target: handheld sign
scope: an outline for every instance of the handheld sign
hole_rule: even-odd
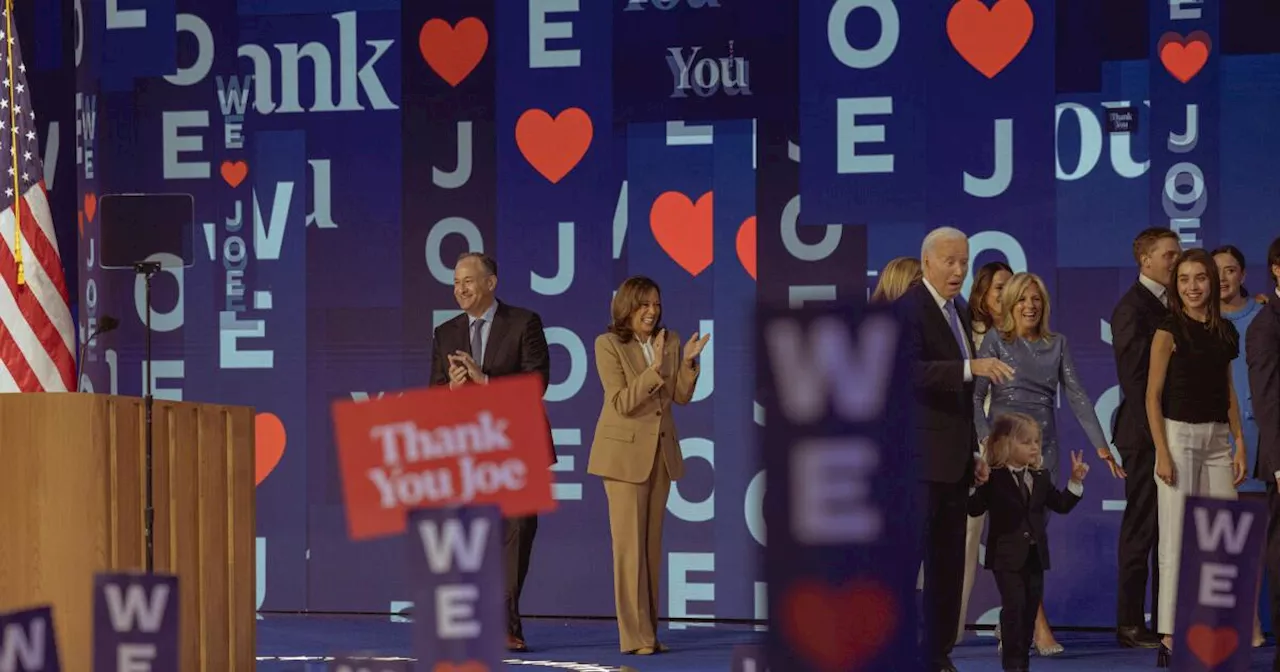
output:
[[[435,387],[365,402],[337,401],[332,409],[350,539],[362,540],[404,533],[405,515],[411,509],[473,504],[497,504],[505,516],[524,516],[555,510],[549,461],[550,435],[542,401],[541,382],[536,374],[498,378],[487,385],[467,385],[457,390]]]
[[[766,652],[764,646],[754,645],[738,645],[733,648],[731,672],[768,672],[769,669],[766,664]]]
[[[366,657],[348,657],[340,656],[329,662],[327,672],[412,672],[409,661],[404,660],[383,660]]]
[[[1173,671],[1243,672],[1249,669],[1254,615],[1254,597],[1261,567],[1260,559],[1268,525],[1267,505],[1253,500],[1235,501],[1189,496],[1185,502],[1175,621],[1175,643],[1179,651],[1172,661]]]
[[[504,604],[504,572],[501,552],[503,523],[502,515],[496,505],[416,510],[408,516],[409,573],[414,584],[413,599],[417,606],[412,632],[414,650],[421,670],[497,670],[503,668],[502,658],[505,646],[506,616]]]
[[[897,316],[886,308],[825,304],[797,310],[762,310],[757,320],[758,371],[764,385],[766,422],[761,445],[767,481],[765,511],[769,542],[765,557],[770,628],[767,645],[769,668],[791,672],[874,671],[897,672],[918,669],[914,591],[918,563],[914,495],[918,488],[913,464],[908,416],[912,402],[909,370],[898,342],[905,336]]]
[[[61,672],[55,633],[55,626],[51,606],[0,614],[0,672]]]
[[[144,672],[181,669],[179,663],[179,602],[178,579],[175,575],[118,573],[114,574],[96,574],[94,583],[93,671],[98,672]]]

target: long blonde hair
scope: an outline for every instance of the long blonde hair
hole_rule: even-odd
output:
[[[871,297],[871,303],[890,302],[899,298],[913,285],[922,279],[922,268],[919,259],[908,257],[899,257],[890,261],[880,273],[877,285]]]
[[[1037,332],[1038,337],[1051,341],[1054,335],[1049,326],[1050,310],[1050,300],[1046,285],[1037,274],[1026,272],[1020,272],[1012,276],[1003,289],[1000,296],[1001,313],[997,330],[1005,341],[1011,341],[1016,335],[1016,318],[1014,314],[1014,308],[1028,287],[1034,285],[1041,294],[1042,304]]]
[[[1011,412],[998,415],[993,421],[988,439],[985,457],[991,469],[1008,466],[1013,442],[1020,440],[1041,440],[1041,427],[1035,419],[1024,413]],[[1043,453],[1041,453],[1029,467],[1039,470],[1043,468]]]

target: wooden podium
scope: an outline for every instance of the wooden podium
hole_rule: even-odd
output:
[[[63,670],[91,670],[93,633],[93,575],[98,572],[142,572],[145,568],[145,416],[142,398],[72,393],[0,394],[0,593],[0,612],[52,604]],[[156,400],[154,404],[153,433],[154,570],[179,576],[181,672],[251,672],[255,667],[255,494],[254,413],[252,408]]]

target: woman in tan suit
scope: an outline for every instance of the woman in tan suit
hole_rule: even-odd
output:
[[[608,502],[612,545],[616,608],[622,652],[646,655],[667,650],[657,639],[662,526],[671,482],[683,476],[683,460],[671,411],[671,403],[686,404],[691,400],[699,371],[697,358],[711,337],[694,335],[681,347],[678,335],[661,327],[660,289],[651,279],[638,276],[627,279],[615,294],[611,307],[611,325],[595,342],[596,364],[605,394],[591,449],[587,473],[602,477]]]

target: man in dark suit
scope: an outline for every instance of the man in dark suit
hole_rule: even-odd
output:
[[[1133,242],[1133,256],[1140,269],[1138,281],[1122,296],[1111,317],[1112,341],[1122,399],[1113,422],[1113,441],[1122,459],[1125,482],[1126,506],[1121,523],[1118,546],[1117,641],[1121,646],[1133,648],[1157,648],[1161,640],[1147,627],[1144,612],[1148,576],[1151,580],[1152,614],[1157,612],[1158,566],[1155,554],[1158,536],[1155,477],[1155,449],[1147,419],[1145,403],[1152,339],[1159,323],[1168,314],[1166,294],[1176,259],[1181,250],[1177,236],[1171,229],[1155,227],[1140,232]]]
[[[1245,350],[1253,412],[1259,431],[1257,468],[1254,477],[1266,482],[1270,517],[1267,541],[1266,568],[1270,575],[1270,592],[1273,623],[1280,623],[1280,495],[1277,491],[1277,482],[1280,478],[1280,301],[1268,301],[1247,329]],[[1280,281],[1280,237],[1270,244],[1267,257],[1269,273],[1275,287]],[[1280,671],[1280,648],[1272,663],[1272,670]],[[1280,288],[1272,290],[1280,296]]]
[[[548,347],[540,317],[537,313],[496,301],[497,265],[492,258],[484,254],[469,252],[461,255],[455,267],[454,294],[463,313],[435,328],[433,343],[431,385],[436,386],[447,385],[452,389],[473,384],[485,385],[493,377],[536,372],[541,378],[544,392],[549,382],[550,366]],[[526,651],[519,609],[519,600],[527,573],[538,522],[536,516],[507,518],[504,523],[506,578],[505,596],[508,616],[507,647],[510,651]],[[554,446],[547,439],[552,448],[547,466],[555,462]]]
[[[920,481],[919,502],[924,518],[922,533],[924,564],[924,607],[925,643],[922,651],[928,670],[946,672],[955,670],[949,655],[955,643],[963,582],[967,500],[971,484],[985,482],[989,471],[979,452],[974,420],[974,376],[983,376],[1002,383],[1012,375],[1012,369],[997,359],[975,359],[968,306],[958,296],[968,271],[969,256],[967,236],[954,228],[940,228],[929,233],[922,246],[923,281],[909,289],[897,303],[906,323],[905,341],[912,363],[911,373],[914,396],[914,452]]]

